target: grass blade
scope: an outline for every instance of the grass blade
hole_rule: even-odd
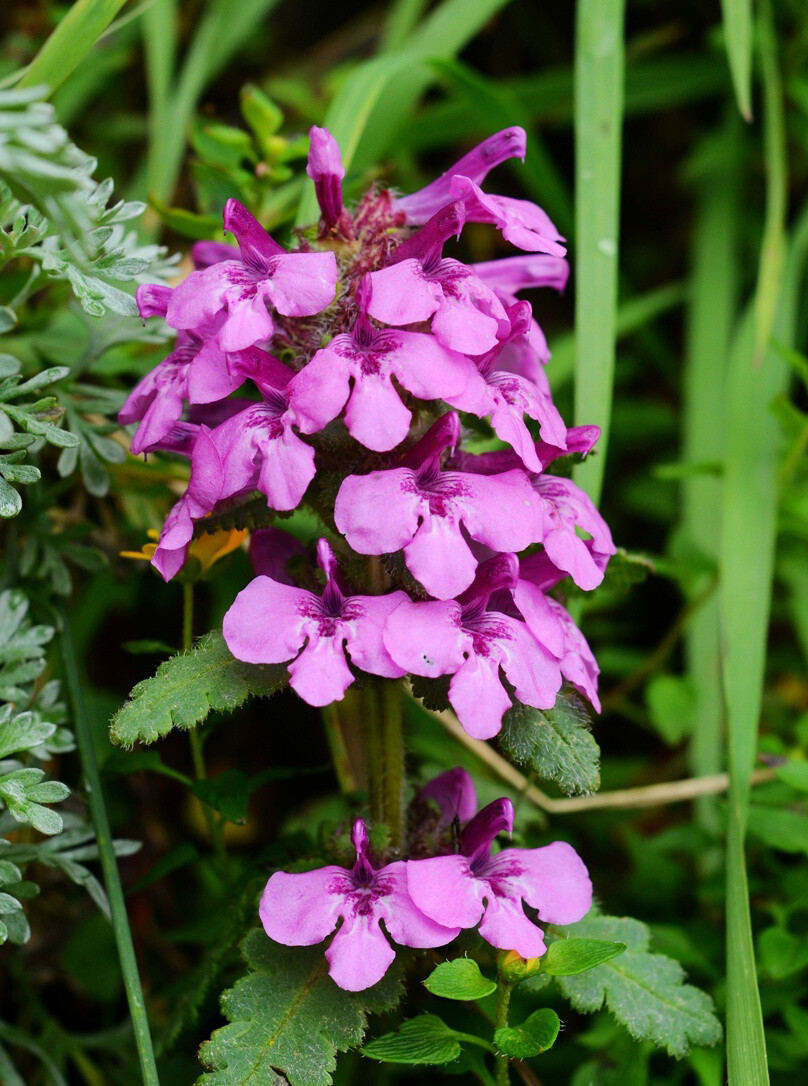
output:
[[[429,84],[436,78],[436,70],[427,66],[427,61],[453,57],[508,0],[444,0],[405,42],[400,51],[384,54],[361,63],[344,82],[330,107],[324,124],[339,142],[344,168],[362,169],[381,158],[409,111]],[[317,220],[318,212],[313,186],[307,186],[296,221],[301,225]]]
[[[379,42],[379,52],[390,52],[399,49],[413,30],[427,5],[427,0],[397,0],[392,5],[386,18]]]
[[[766,179],[766,208],[755,303],[755,356],[758,361],[769,340],[774,320],[782,280],[787,202],[787,155],[783,93],[778,62],[776,37],[770,0],[764,0],[761,4],[760,37],[761,66],[764,98],[764,139]]]
[[[143,1086],[159,1086],[159,1082],[146,1010],[109,823],[95,750],[92,731],[78,669],[76,654],[66,610],[63,604],[60,609],[62,629],[61,642],[65,674],[73,709],[76,735],[100,861],[109,903],[114,935],[137,1047]]]
[[[127,0],[77,0],[57,25],[26,70],[20,81],[19,86],[33,86],[46,85],[52,92],[75,70],[88,54]]]
[[[741,150],[735,121],[706,141],[697,153],[696,170],[697,206],[690,305],[688,312],[686,363],[684,378],[682,459],[686,463],[721,463],[724,455],[722,428],[714,424],[721,413],[732,332],[737,316],[738,280],[738,230],[741,195],[739,158]],[[720,684],[719,606],[716,593],[693,614],[684,637],[687,673],[694,695],[690,760],[694,776],[718,773],[723,768],[724,710]],[[702,474],[685,477],[682,488],[682,527],[687,545],[718,563],[720,544],[721,478]],[[700,822],[718,834],[721,824],[716,798],[703,796],[695,805]]]
[[[575,424],[594,423],[601,427],[599,454],[576,466],[574,477],[597,504],[601,491],[609,434],[615,354],[624,56],[623,35],[625,0],[580,0],[578,7],[575,70],[576,226],[576,347]]]
[[[752,121],[751,98],[752,33],[752,0],[721,0],[723,23],[730,70],[738,108],[745,120]]]

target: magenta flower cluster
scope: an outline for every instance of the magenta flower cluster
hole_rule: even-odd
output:
[[[177,333],[175,349],[134,389],[119,416],[123,423],[138,423],[132,451],[169,450],[191,460],[188,488],[166,519],[152,562],[167,580],[181,570],[194,534],[259,493],[270,511],[284,515],[307,501],[324,525],[316,556],[325,584],[319,593],[311,576],[292,583],[286,559],[297,548],[278,524],[255,535],[256,578],[239,594],[224,620],[224,636],[234,656],[253,663],[287,663],[293,688],[313,706],[340,700],[359,672],[386,677],[450,677],[449,699],[466,731],[480,739],[496,735],[512,697],[539,709],[551,708],[565,679],[597,706],[597,663],[568,613],[548,591],[567,575],[584,591],[598,586],[614,548],[608,528],[586,495],[570,481],[547,470],[558,457],[590,451],[599,434],[596,427],[567,428],[552,400],[544,368],[550,352],[521,290],[545,286],[562,289],[568,276],[562,240],[544,212],[529,202],[486,193],[480,187],[492,166],[525,154],[525,132],[515,127],[491,136],[425,189],[403,197],[373,186],[351,211],[343,204],[340,150],[326,129],[313,128],[307,173],[314,182],[322,214],[318,228],[299,232],[297,248],[287,251],[234,199],[226,204],[223,223],[239,248],[207,241],[193,246],[195,269],[176,287],[140,287],[137,298],[143,317],[162,316]],[[490,223],[525,254],[471,266],[443,252],[467,222]],[[487,419],[506,449],[477,455],[469,447],[470,419]],[[358,829],[356,881],[372,879]],[[433,920],[417,934],[401,929],[401,940],[438,936]],[[391,887],[405,886],[399,871],[384,876]],[[420,894],[417,876],[406,892]]]
[[[447,945],[465,929],[478,928],[480,937],[497,949],[513,950],[526,959],[540,957],[546,950],[542,929],[525,914],[526,903],[545,924],[570,924],[582,919],[592,904],[592,887],[586,868],[572,847],[560,841],[535,849],[505,848],[492,855],[492,845],[498,834],[513,831],[513,805],[504,797],[477,812],[474,785],[466,771],[459,768],[442,773],[422,790],[420,800],[434,802],[440,813],[435,835],[456,824],[455,851],[437,849],[440,854],[422,859],[399,860],[376,869],[368,858],[368,837],[363,821],[355,821],[352,837],[357,859],[350,870],[333,865],[302,873],[275,872],[269,879],[261,899],[260,916],[266,932],[274,940],[288,946],[310,946],[324,941],[340,925],[326,952],[331,977],[343,990],[360,991],[380,981],[396,956],[389,940],[404,947],[431,948]]]

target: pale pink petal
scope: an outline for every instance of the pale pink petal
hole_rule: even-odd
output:
[[[524,704],[541,709],[548,709],[554,706],[561,684],[562,677],[558,661],[532,634],[521,621],[506,616],[500,616],[509,625],[510,637],[499,642],[502,653],[501,664],[507,678],[514,687],[517,699]]]
[[[240,592],[223,618],[223,635],[229,649],[236,658],[249,663],[286,663],[298,653],[306,637],[306,616],[313,603],[316,607],[320,601],[311,593],[291,586],[278,583],[265,576],[258,576]]]
[[[449,688],[449,700],[464,730],[475,739],[490,739],[500,731],[504,714],[511,706],[511,699],[500,682],[498,661],[489,656],[471,655],[453,676]]]
[[[278,438],[266,441],[260,446],[263,458],[258,479],[258,487],[266,496],[270,507],[281,511],[295,509],[299,504],[308,486],[315,474],[315,456],[314,449],[302,441],[290,427],[285,427]]]
[[[417,603],[405,599],[392,613],[385,624],[383,635],[384,645],[394,661],[409,673],[432,677],[455,672],[464,662],[464,653],[470,645],[471,639],[460,626],[461,607],[454,601],[430,601]]]
[[[172,327],[193,330],[212,320],[225,305],[229,294],[255,293],[256,277],[238,260],[228,260],[191,273],[174,289],[168,301],[166,318]]]
[[[333,252],[291,253],[275,257],[271,262],[268,274],[268,296],[275,309],[286,316],[309,316],[320,312],[334,300],[337,280],[336,258]]]
[[[244,383],[244,376],[232,372],[228,364],[228,356],[222,351],[215,337],[208,340],[197,353],[190,366],[188,376],[188,397],[190,402],[196,404],[212,403],[226,398]]]
[[[231,198],[226,201],[223,212],[223,222],[224,230],[234,235],[238,243],[241,259],[248,265],[258,270],[263,270],[276,255],[284,252],[283,248],[273,240],[247,208],[236,199]]]
[[[319,431],[339,414],[346,402],[350,393],[350,365],[342,353],[335,349],[335,342],[350,338],[346,336],[338,336],[327,347],[317,351],[309,363],[293,377],[288,386],[289,401],[301,431],[308,434]]]
[[[382,374],[368,374],[355,381],[345,414],[345,421],[350,434],[365,447],[374,451],[389,451],[402,442],[408,433],[412,415],[402,402],[388,377]]]
[[[489,476],[456,473],[462,492],[453,500],[462,511],[462,519],[471,536],[495,550],[503,552],[518,552],[540,539],[542,523],[540,505],[525,473],[517,468],[499,475]],[[456,475],[446,472],[443,477]]]
[[[480,936],[494,947],[503,950],[515,950],[522,958],[536,958],[545,953],[546,949],[542,931],[527,918],[519,901],[497,896],[492,893],[487,898],[485,913],[479,928]]]
[[[351,660],[356,666],[369,673],[389,678],[400,678],[407,672],[393,661],[384,645],[383,632],[388,618],[397,607],[409,597],[402,591],[398,590],[385,595],[375,596],[350,597],[344,602],[340,625],[346,634],[346,648]]]
[[[449,928],[470,928],[478,924],[483,912],[483,896],[486,886],[475,878],[465,857],[460,855],[451,855],[407,862],[407,884],[411,898],[420,911],[437,923]]]
[[[418,527],[420,512],[426,501],[416,491],[413,472],[407,468],[382,471],[375,471],[363,476],[348,476],[343,482],[336,498],[334,514],[337,528],[346,538],[352,548],[361,554],[395,553],[403,548],[413,537]]]
[[[574,525],[567,529],[554,529],[546,533],[543,539],[543,543],[548,556],[555,566],[569,574],[577,585],[586,591],[591,591],[603,582],[604,573],[595,562],[587,545],[576,533]]]
[[[451,183],[451,195],[462,200],[468,221],[487,222],[496,225],[506,239],[524,250],[542,252],[562,258],[566,252],[561,237],[545,212],[532,202],[484,193],[469,177],[455,176]]]
[[[564,626],[545,593],[535,584],[520,576],[513,593],[513,598],[529,629],[538,641],[543,645],[555,656],[560,659],[564,652],[565,638]]]
[[[592,902],[592,884],[585,865],[573,848],[565,842],[555,842],[544,847],[533,849],[509,849],[494,858],[493,864],[501,857],[512,855],[524,869],[524,873],[517,881],[526,903],[537,909],[541,921],[554,924],[570,924],[582,919],[590,909]]]
[[[537,253],[525,254],[471,265],[476,274],[493,289],[508,295],[517,295],[521,290],[541,287],[550,287],[560,291],[566,286],[569,274],[569,265],[566,258]]]
[[[397,326],[428,320],[442,302],[443,293],[440,287],[425,277],[421,263],[413,257],[370,274],[372,292],[368,307],[369,315],[386,324]]]
[[[415,332],[397,331],[394,335],[398,344],[388,355],[388,365],[401,385],[421,400],[446,399],[449,395],[461,395],[470,383],[480,377],[473,362],[463,354],[443,347],[435,336]]]
[[[227,260],[234,260],[238,258],[240,252],[236,247],[226,243],[206,240],[202,240],[194,243],[191,248],[191,257],[196,270],[201,270],[214,264]]]
[[[266,305],[263,290],[258,289],[252,296],[228,298],[228,316],[219,333],[218,340],[220,347],[226,352],[237,352],[269,339],[274,333],[274,323]],[[208,271],[212,271],[226,265],[215,265]]]
[[[409,570],[430,594],[440,600],[452,599],[465,590],[472,582],[477,566],[477,561],[462,535],[457,520],[448,513],[442,517],[425,513],[423,521],[412,539],[404,548],[405,561]]]
[[[445,945],[459,934],[460,926],[444,926],[427,917],[413,902],[408,889],[408,864],[403,861],[397,861],[385,867],[376,875],[374,890],[381,884],[386,893],[378,899],[376,910],[390,936],[398,944],[418,948],[429,948]]]
[[[260,900],[259,915],[264,928],[269,937],[286,946],[308,946],[317,944],[326,938],[336,927],[345,894],[350,892],[352,885],[347,871],[334,865],[318,869],[299,873],[275,872],[268,881]]]
[[[316,707],[322,707],[342,699],[355,678],[346,662],[342,637],[325,635],[315,636],[310,626],[311,639],[297,658],[288,666],[291,687],[309,704]]]
[[[395,953],[380,929],[378,919],[375,914],[357,913],[345,918],[325,954],[330,966],[329,974],[337,985],[347,991],[362,991],[376,984],[384,975],[395,958]]]

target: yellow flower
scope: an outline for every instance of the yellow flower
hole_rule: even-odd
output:
[[[190,544],[187,561],[195,560],[198,565],[198,577],[206,574],[217,561],[238,548],[248,536],[248,529],[220,529],[213,532],[204,534]],[[151,561],[157,547],[157,542],[150,542],[143,545],[140,551],[121,551],[119,556],[139,561]],[[159,540],[159,532],[150,529],[146,534],[155,541]]]

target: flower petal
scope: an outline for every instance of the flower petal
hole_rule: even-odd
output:
[[[288,666],[291,687],[311,706],[320,707],[342,700],[348,687],[355,681],[346,661],[342,636],[316,635],[310,626],[310,640],[298,657]]]
[[[426,278],[421,263],[413,257],[369,274],[372,290],[368,308],[369,315],[386,324],[397,326],[428,320],[442,302],[443,293],[440,287]]]
[[[369,673],[389,678],[401,678],[406,672],[393,661],[384,645],[383,631],[388,618],[397,607],[409,597],[402,591],[398,590],[385,595],[349,597],[343,605],[341,625],[346,634],[346,648],[351,660],[356,666]]]
[[[380,897],[376,906],[378,915],[383,919],[386,930],[396,943],[414,948],[427,948],[445,945],[459,934],[460,926],[444,926],[427,917],[414,903],[408,889],[407,862],[397,861],[382,869],[376,874],[374,889],[381,883],[386,893]]]
[[[511,698],[503,687],[499,675],[499,662],[490,656],[472,655],[454,675],[449,686],[449,700],[457,715],[459,721],[467,733],[477,739],[490,739],[501,730],[503,714],[511,707]]]
[[[336,499],[334,512],[336,527],[344,535],[352,548],[361,554],[375,554],[392,553],[402,549],[413,537],[418,527],[420,513],[424,500],[415,489],[413,472],[407,468],[375,471],[363,476],[350,475],[343,481]]]
[[[378,917],[373,913],[369,914],[358,913],[344,919],[343,923],[326,952],[330,967],[329,974],[338,986],[347,991],[362,991],[377,983],[384,975],[395,958],[395,953],[380,929]]]
[[[442,825],[448,825],[456,818],[464,824],[474,817],[477,809],[476,789],[468,771],[459,766],[444,772],[431,780],[420,790],[419,795],[422,799],[432,799],[438,806],[442,815]]]
[[[449,515],[441,516],[427,514],[411,541],[404,548],[405,561],[409,570],[431,595],[441,600],[453,599],[461,593],[472,583],[477,567],[477,561],[461,533],[457,519]]]
[[[405,599],[392,613],[385,624],[383,635],[384,644],[392,659],[409,673],[430,677],[436,677],[456,671],[464,663],[464,651],[470,643],[470,638],[460,626],[461,608],[455,601],[440,601],[414,602]]]
[[[337,281],[337,267],[334,252],[317,252],[291,253],[276,257],[271,261],[267,289],[272,305],[281,313],[288,316],[308,316],[318,313],[329,305],[334,299]]]
[[[435,922],[449,928],[471,928],[478,923],[483,913],[483,895],[487,885],[475,879],[466,857],[459,855],[451,855],[407,862],[407,883],[410,895],[417,908]]]
[[[310,946],[321,942],[335,929],[346,894],[350,892],[352,885],[347,871],[334,865],[299,873],[275,872],[270,878],[263,892],[259,908],[259,917],[268,936],[281,944],[289,946]]]
[[[374,451],[387,451],[393,449],[404,440],[408,433],[412,415],[402,402],[388,377],[381,374],[364,374],[356,379],[345,413],[345,421],[350,434],[365,447]]]
[[[524,958],[536,958],[545,953],[546,949],[542,931],[528,919],[518,898],[514,900],[507,897],[497,896],[492,892],[488,895],[485,913],[479,929],[479,934],[490,944],[498,949],[515,951]]]
[[[574,849],[565,842],[555,842],[546,846],[534,849],[507,849],[493,858],[491,871],[496,874],[496,862],[502,857],[513,856],[523,868],[524,873],[518,878],[518,885],[525,901],[537,910],[541,921],[553,924],[567,924],[576,922],[585,916],[592,904],[592,884],[585,865]]]
[[[338,336],[327,347],[317,351],[308,364],[292,378],[288,386],[289,401],[301,431],[308,434],[317,432],[339,415],[350,394],[351,365],[340,351],[335,349],[335,342],[350,338],[346,336]]]
[[[258,576],[239,593],[224,617],[223,634],[229,649],[236,658],[251,663],[285,663],[296,656],[306,637],[306,616],[316,598],[311,592],[276,582],[265,576]]]

